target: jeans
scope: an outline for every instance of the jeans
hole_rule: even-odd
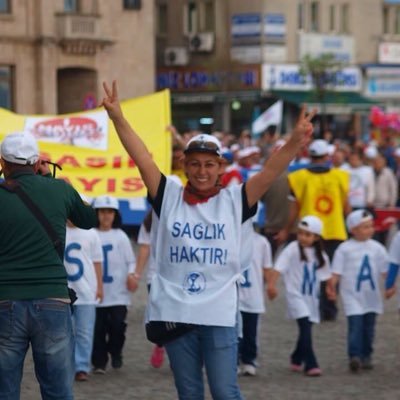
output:
[[[375,329],[376,313],[368,313],[361,315],[353,315],[347,317],[348,323],[348,357],[357,357],[363,360],[369,359],[373,351],[373,344]]]
[[[312,347],[312,322],[309,321],[308,317],[296,319],[298,326],[299,330],[299,334],[295,350],[293,352],[291,355],[291,361],[293,364],[300,365],[304,364],[304,370],[307,371],[313,368],[319,368],[318,363]]]
[[[73,322],[75,337],[75,372],[83,371],[88,373],[91,368],[91,357],[93,344],[94,330],[96,314],[96,305],[84,305],[74,305]]]
[[[110,354],[112,359],[122,357],[122,351],[125,340],[125,333],[127,325],[125,321],[127,313],[127,306],[123,305],[118,306],[100,307],[96,307],[96,317],[94,339],[92,355],[92,363],[95,368],[100,368],[105,369],[108,361],[108,354]]]
[[[243,337],[239,339],[239,359],[242,363],[247,364],[255,365],[257,354],[257,332],[258,320],[259,314],[245,312],[241,311],[242,321],[242,325]]]
[[[178,396],[180,400],[204,400],[203,364],[205,368],[212,397],[215,400],[243,400],[237,382],[237,327],[198,326],[197,328],[171,342],[166,344],[165,346],[173,373],[176,387],[178,392]]]
[[[20,400],[20,390],[24,361],[29,345],[31,345],[36,377],[40,385],[42,400],[73,400],[74,359],[74,343],[70,305],[56,300],[42,299],[43,300],[19,301],[0,301],[0,400]]]

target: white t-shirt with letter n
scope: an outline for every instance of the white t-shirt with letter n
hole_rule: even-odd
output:
[[[323,252],[323,257],[325,261],[323,267],[317,268],[318,262],[316,257],[314,248],[304,248],[304,253],[308,261],[301,260],[299,245],[298,241],[293,241],[286,246],[278,257],[274,268],[283,275],[284,284],[285,284],[288,313],[289,318],[294,319],[298,319],[306,317],[312,322],[316,323],[320,322],[319,306],[320,288],[320,282],[329,279],[331,275],[328,256]]]
[[[384,246],[375,240],[359,241],[353,239],[349,239],[341,244],[337,249],[334,255],[332,265],[332,273],[340,275],[340,281],[339,288],[346,316],[361,315],[372,312],[379,314],[383,312],[383,308],[380,287],[380,274],[387,273],[388,261],[388,255]]]

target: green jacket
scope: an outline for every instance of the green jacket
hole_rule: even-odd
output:
[[[0,300],[27,300],[47,298],[68,298],[67,279],[64,265],[45,230],[37,219],[16,194],[0,188]],[[66,220],[70,219],[78,228],[89,229],[96,225],[97,220],[95,211],[89,206],[84,204],[76,190],[64,181],[34,174],[33,172],[21,171],[13,174],[12,178],[18,181],[21,187],[41,210],[54,228],[65,247]]]

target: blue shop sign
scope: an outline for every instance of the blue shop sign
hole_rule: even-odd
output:
[[[251,13],[247,14],[236,14],[231,17],[231,34],[233,38],[252,38],[261,36],[261,14]]]

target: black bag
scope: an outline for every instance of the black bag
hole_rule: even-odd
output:
[[[145,324],[145,326],[147,339],[151,342],[157,344],[158,346],[162,346],[167,343],[172,341],[189,332],[194,329],[197,325],[192,324],[172,322],[158,321],[151,321]]]

